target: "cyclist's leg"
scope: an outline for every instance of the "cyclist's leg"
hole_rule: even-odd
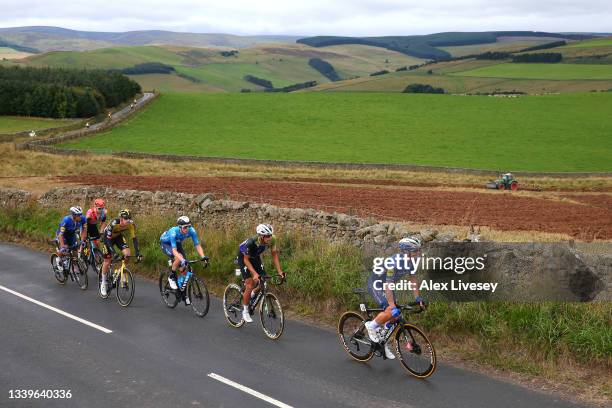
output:
[[[254,287],[255,289],[255,284],[250,272],[242,259],[239,256],[238,261],[240,266],[243,279],[245,284],[245,290],[243,296],[243,307],[247,309]],[[255,270],[260,276],[264,276],[265,272],[263,269],[262,263],[260,258],[248,258]]]
[[[107,238],[103,236],[102,241],[101,249],[103,256],[103,263],[101,272],[102,276],[102,280],[105,281],[109,270],[112,256],[114,252],[112,248],[112,241]]]

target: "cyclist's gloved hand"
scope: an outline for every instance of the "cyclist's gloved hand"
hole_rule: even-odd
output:
[[[401,314],[401,310],[398,308],[396,307],[392,309],[391,313],[393,318],[396,318],[400,316]]]
[[[205,256],[200,259],[200,260],[204,262],[209,262],[210,258],[207,256]]]
[[[142,261],[143,258],[141,254],[137,254],[136,259],[137,257],[136,261],[137,263]]]
[[[426,301],[423,297],[419,295],[419,296],[416,297],[415,301],[419,303],[421,307],[425,308],[427,306],[427,302]]]
[[[187,261],[184,259],[182,259],[180,263],[180,266],[181,268],[186,266],[187,265]]]
[[[59,251],[60,253],[64,254],[68,253],[68,247],[66,246],[62,246]]]

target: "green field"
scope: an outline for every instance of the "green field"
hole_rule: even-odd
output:
[[[606,38],[601,38],[583,41],[572,43],[565,46],[562,48],[576,48],[595,47],[608,46],[612,46],[612,37],[604,37]]]
[[[546,64],[524,63],[501,63],[467,71],[454,73],[453,75],[479,77],[514,78],[529,79],[556,80],[612,80],[612,65],[580,64]]]
[[[109,132],[62,145],[71,148],[91,149],[102,152],[125,151],[245,158],[333,162],[403,163],[502,170],[561,171],[612,171],[612,116],[610,112],[612,93],[529,96],[517,98],[502,98],[465,96],[362,93],[304,93],[300,94],[174,94],[164,95],[136,117]]]
[[[13,116],[0,116],[0,134],[14,133],[23,131],[36,130],[66,126],[76,122],[76,120],[71,120],[67,119],[63,120],[57,119],[37,118]]]

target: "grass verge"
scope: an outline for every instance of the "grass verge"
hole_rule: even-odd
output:
[[[428,311],[416,318],[416,323],[426,329],[440,353],[442,360],[456,358],[519,375],[530,382],[539,381],[546,385],[540,388],[579,393],[582,399],[595,403],[609,401],[612,395],[612,306],[610,302],[592,303],[504,303],[500,302],[448,303],[431,304]],[[275,289],[286,310],[332,325],[341,311],[355,308],[357,300],[351,292],[351,288],[363,286],[363,266],[359,250],[349,245],[332,243],[297,233],[280,234],[281,263],[288,274],[287,284]],[[234,279],[232,262],[238,245],[249,233],[246,226],[229,224],[224,228],[198,231],[205,242],[205,251],[212,259],[211,266],[203,273],[212,292],[219,295],[227,283]],[[18,208],[0,208],[0,239],[20,238],[39,248],[45,245],[51,237],[62,214],[56,210],[42,208],[34,205]],[[135,268],[138,274],[154,279],[166,262],[158,246],[161,225],[173,226],[174,218],[160,215],[137,221],[141,248],[145,260]],[[272,270],[269,257],[265,257],[268,270]]]

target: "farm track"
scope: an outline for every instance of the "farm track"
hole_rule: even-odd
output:
[[[406,221],[423,224],[468,226],[473,225],[487,226],[502,231],[534,231],[566,234],[581,240],[612,239],[612,198],[606,194],[575,194],[564,196],[541,197],[503,192],[496,194],[489,192],[455,191],[409,186],[394,188],[382,185],[358,186],[330,183],[323,180],[309,181],[286,181],[263,179],[250,179],[231,177],[174,177],[113,175],[107,176],[92,175],[80,177],[84,184],[106,186],[116,188],[157,191],[177,191],[191,193],[213,192],[218,197],[258,203],[268,203],[284,207],[313,208],[331,212],[335,211],[384,220]],[[74,184],[74,177],[58,177],[58,181]]]

